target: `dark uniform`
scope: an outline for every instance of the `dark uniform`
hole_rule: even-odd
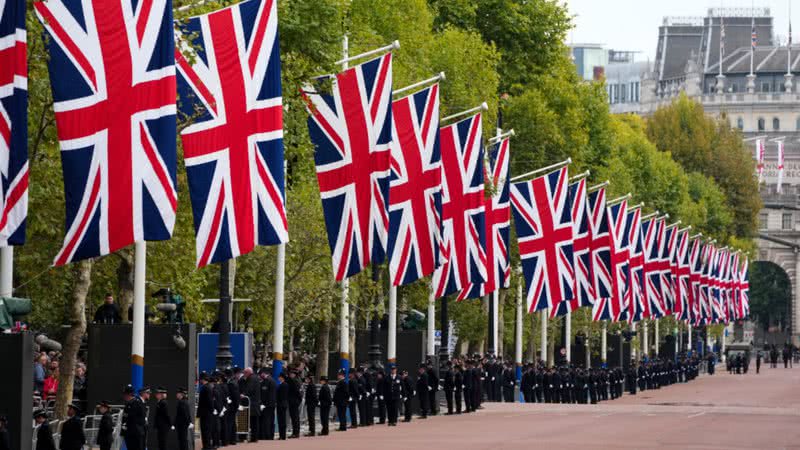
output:
[[[402,396],[404,411],[404,422],[410,422],[412,417],[412,409],[411,404],[413,398],[416,394],[411,378],[408,376],[407,371],[403,371],[402,386],[403,387]]]
[[[348,400],[351,424],[351,428],[358,428],[358,411],[360,392],[359,384],[355,377],[355,370],[351,368],[349,373],[348,390]]]
[[[299,411],[302,400],[301,388],[300,383],[296,376],[291,376],[296,372],[290,372],[290,376],[286,381],[289,386],[288,399],[289,413],[292,425],[292,431],[291,438],[300,438],[300,411]]]
[[[38,426],[37,435],[37,441],[36,450],[56,450],[56,448],[49,422],[46,420]],[[11,450],[11,445],[8,441],[5,449]],[[42,410],[39,413],[46,418],[46,413]],[[6,430],[6,439],[10,439],[7,432]],[[0,442],[0,448],[4,448],[2,446],[3,442]]]
[[[146,443],[146,408],[143,401],[138,397],[134,397],[126,403],[123,413],[124,440],[128,450],[144,450]]]
[[[475,384],[475,380],[473,374],[471,363],[468,362],[467,366],[462,375],[463,381],[463,387],[465,406],[465,411],[468,413],[474,411],[473,400],[474,397],[473,392]]]
[[[333,400],[337,411],[337,418],[339,422],[339,431],[346,431],[347,413],[347,409],[349,401],[349,383],[344,377],[344,373],[340,371],[339,374],[343,376],[338,381],[334,391],[334,396]]]
[[[110,450],[113,443],[113,436],[114,426],[112,417],[109,411],[106,411],[101,418],[96,438],[96,445],[102,450]],[[107,402],[102,402],[103,405],[107,407],[109,406]]]
[[[455,410],[456,414],[462,414],[462,402],[464,390],[464,379],[462,371],[460,366],[456,366],[455,370],[452,376],[453,390],[453,399],[455,403]]]
[[[155,419],[154,424],[157,434],[158,450],[167,450],[167,439],[173,425],[172,420],[169,414],[167,401],[166,399],[162,399],[157,402]]]
[[[308,377],[305,387],[305,404],[306,408],[308,425],[309,429],[308,436],[315,436],[316,432],[316,426],[315,422],[316,410],[319,401],[316,388],[311,377]]]
[[[320,435],[324,436],[329,434],[330,409],[333,401],[330,387],[327,382],[327,377],[324,376],[320,378],[321,386],[318,395],[320,414],[321,430]]]
[[[447,414],[449,415],[453,414],[453,394],[455,386],[454,385],[454,377],[451,365],[451,362],[448,361],[446,365],[446,369],[443,375],[443,389],[445,393],[445,397],[447,406]]]
[[[419,401],[420,413],[420,418],[427,418],[428,410],[428,402],[430,397],[428,392],[430,388],[428,382],[428,377],[424,367],[422,365],[416,381],[416,388],[417,396]]]
[[[211,431],[212,433],[211,423],[213,419],[213,386],[208,382],[207,374],[201,372],[200,379],[200,385],[197,393],[198,397],[197,411],[197,415],[200,420],[201,440],[203,449],[209,449],[213,447]],[[137,448],[129,446],[128,449]],[[127,444],[127,435],[126,442]]]
[[[501,376],[501,380],[503,393],[503,402],[514,403],[514,394],[516,383],[516,375],[513,370],[510,366],[506,366]]]
[[[277,386],[274,379],[270,376],[268,368],[261,368],[258,373],[263,376],[260,383],[260,405],[258,405],[260,410],[259,439],[274,440],[275,429],[274,428],[276,401],[276,396]]]
[[[286,440],[287,436],[286,435],[287,429],[286,416],[289,404],[289,386],[286,380],[286,375],[282,372],[279,376],[279,381],[276,392],[276,412],[278,425],[279,439]]]
[[[375,396],[377,397],[378,409],[378,424],[385,424],[387,413],[386,411],[387,401],[390,391],[390,387],[388,379],[382,370],[380,370],[376,373],[375,388]]]
[[[251,373],[245,379],[243,376],[244,382],[240,386],[240,393],[242,393],[248,397],[250,406],[249,411],[250,435],[250,441],[254,442],[258,441],[259,435],[260,410],[261,400],[261,385],[258,377],[255,373]]]
[[[439,379],[437,376],[435,371],[432,366],[429,366],[427,371],[428,381],[429,391],[428,389],[429,400],[428,404],[431,415],[438,415],[438,399],[437,395],[439,388]]]
[[[86,440],[82,423],[78,416],[80,410],[74,403],[68,407],[74,410],[75,414],[64,422],[61,429],[61,435],[59,445],[59,450],[82,450]]]
[[[229,445],[234,445],[237,443],[236,424],[236,417],[240,403],[240,392],[237,380],[232,377],[232,371],[226,370],[226,374],[229,378],[227,384],[227,405],[225,406],[224,425],[224,435],[223,442]],[[250,407],[256,408],[259,406],[255,404]]]
[[[384,394],[386,397],[388,420],[389,425],[394,426],[397,424],[399,404],[403,395],[402,379],[396,372],[396,368],[393,368],[395,373],[390,373],[386,380],[387,380],[388,389]]]
[[[176,413],[173,421],[176,429],[178,445],[180,450],[187,450],[189,441],[188,430],[193,421],[190,408],[186,398],[187,393],[186,389],[182,388],[177,391],[185,396],[177,401],[176,404]]]

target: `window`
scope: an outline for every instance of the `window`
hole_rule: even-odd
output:
[[[772,124],[773,130],[777,131],[780,130],[780,120],[776,117],[777,118],[773,118]]]
[[[635,91],[635,102],[637,102],[637,104],[640,100],[640,82],[636,81],[638,82],[635,82],[634,93]]]
[[[737,128],[741,131],[743,131],[744,127],[744,122],[742,117],[738,117],[740,118],[737,118]]]
[[[796,120],[796,131],[800,131],[800,118],[799,116]]]
[[[623,83],[621,85],[620,83],[621,93],[621,103],[626,103],[627,99],[627,97],[628,85]]]
[[[762,82],[761,87],[761,91],[767,93],[771,91],[771,84],[768,82]]]
[[[758,131],[765,131],[765,122],[764,118],[758,118]]]
[[[760,213],[759,216],[759,229],[762,230],[767,230],[768,224],[768,214],[766,213]]]
[[[782,229],[785,230],[791,230],[793,225],[792,220],[792,214],[790,213],[783,213],[782,218]]]

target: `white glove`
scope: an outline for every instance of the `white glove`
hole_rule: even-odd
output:
[[[238,411],[242,411],[244,410],[243,406],[240,405],[238,408]]]
[[[351,397],[350,396],[348,401],[351,402],[353,401],[353,398]]]
[[[260,405],[260,409],[262,412],[265,408],[265,407],[264,405]]]
[[[460,386],[462,387],[462,390],[465,389],[465,385]]]
[[[220,412],[220,416],[224,415],[225,411],[226,413],[226,409],[224,406]]]
[[[232,400],[231,402],[230,398],[228,398],[227,401],[228,404],[232,403]]]
[[[431,391],[433,390],[433,388],[429,386],[428,385],[428,390]]]
[[[175,425],[171,426],[171,430],[175,430],[175,426],[173,426]]]
[[[495,381],[495,377],[493,377],[492,376],[491,381]]]
[[[372,389],[371,392],[373,394],[377,391],[374,389]]]
[[[379,400],[382,400],[380,401],[384,400],[384,396],[382,395],[380,395],[379,398]]]

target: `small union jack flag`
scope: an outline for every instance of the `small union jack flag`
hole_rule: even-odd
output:
[[[664,218],[650,218],[642,221],[642,235],[644,250],[644,274],[645,288],[644,292],[649,309],[651,318],[659,318],[665,316],[662,297],[661,284],[661,274],[659,266],[660,248],[660,240],[663,234],[664,224]]]
[[[645,293],[644,258],[644,250],[642,238],[641,215],[641,207],[628,212],[627,222],[627,230],[629,246],[630,293],[630,297],[628,309],[628,323],[634,323],[640,321],[650,316],[649,305]]]
[[[574,269],[572,212],[568,187],[568,171],[565,167],[530,181],[511,184],[511,200],[517,232],[521,262],[527,289],[526,295],[528,311],[532,312],[549,308],[550,310],[559,309],[560,303],[574,299],[575,274]]]
[[[28,106],[26,26],[25,22],[26,4],[25,0],[0,0],[0,212],[0,247],[24,244],[28,201],[28,179],[29,173],[27,143],[27,110]]]
[[[197,262],[198,267],[236,257],[251,252],[256,245],[272,245],[289,241],[284,203],[283,143],[280,68],[277,38],[277,9],[275,0],[249,0],[211,13],[180,22],[182,41],[178,46],[190,48],[190,36],[197,36],[195,43],[198,48],[192,64],[180,51],[176,50],[180,108],[185,117],[195,117],[192,124],[181,132],[195,223]]]
[[[662,242],[659,264],[659,268],[661,273],[662,301],[663,300],[665,314],[672,315],[674,306],[676,289],[675,286],[675,280],[672,272],[677,273],[677,268],[673,271],[675,250],[677,246],[677,224],[665,226]]]
[[[487,257],[485,252],[484,173],[483,163],[482,122],[481,115],[478,114],[454,124],[443,127],[440,131],[441,152],[444,182],[443,186],[442,223],[443,227],[441,249],[442,265],[437,268],[434,274],[432,283],[434,294],[437,298],[459,292],[472,283],[484,283],[487,279]]]
[[[689,267],[690,271],[689,278],[689,287],[690,323],[697,324],[701,313],[699,286],[700,278],[702,271],[701,261],[702,243],[699,239],[694,239],[690,245],[689,260]]]
[[[690,292],[689,277],[690,277],[689,256],[689,236],[688,230],[679,230],[677,236],[676,249],[674,258],[676,270],[673,275],[675,286],[675,305],[673,309],[673,313],[677,320],[685,321],[689,320],[690,303],[689,305]]]
[[[394,285],[408,284],[433,273],[439,261],[439,244],[441,240],[442,186],[441,155],[439,141],[439,85],[434,85],[393,102],[393,142],[391,148],[391,166],[392,172],[390,181],[388,249],[390,277]]]
[[[627,201],[620,202],[606,208],[607,221],[609,225],[609,238],[610,242],[609,253],[609,262],[611,286],[610,297],[599,299],[595,304],[593,310],[594,321],[607,320],[619,321],[627,319],[627,310],[631,294],[630,288],[629,253],[627,230]]]
[[[573,251],[575,274],[574,296],[572,300],[562,302],[557,309],[551,310],[551,317],[562,315],[575,310],[582,306],[591,307],[594,303],[594,277],[591,259],[592,228],[587,201],[587,183],[585,177],[569,185],[570,201],[572,206],[571,215],[573,222]]]
[[[737,319],[742,320],[746,318],[749,314],[749,262],[746,256],[739,271],[739,305],[737,313],[738,315]]]
[[[392,84],[391,53],[349,69],[335,76],[332,93],[318,93],[311,86],[305,89],[311,115],[308,121],[310,137],[315,146],[315,162],[332,259],[335,279],[339,281],[358,273],[371,263],[380,264],[385,258],[389,221],[388,209],[392,130],[391,88]]]
[[[609,229],[606,207],[606,188],[600,188],[588,194],[588,208],[590,212],[591,234],[592,238],[591,245],[591,261],[593,276],[594,304],[600,301],[606,303],[612,296],[613,290],[610,260],[610,248],[612,244]],[[593,311],[602,312],[604,308],[593,308]],[[600,320],[599,316],[594,320]]]
[[[489,167],[487,167],[487,176],[495,190],[495,194],[490,198],[485,199],[484,205],[485,217],[487,271],[487,281],[483,283],[473,283],[461,292],[459,299],[483,297],[500,288],[508,288],[510,281],[510,268],[509,253],[510,223],[509,188],[508,178],[509,162],[509,139],[507,138],[495,143],[490,151]]]
[[[65,185],[67,229],[63,247],[53,262],[58,265],[107,254],[141,240],[165,240],[171,237],[177,209],[176,174],[176,81],[175,77],[172,2],[168,0],[129,1],[47,0],[33,5],[49,36],[49,67]]]
[[[716,250],[713,244],[705,244],[701,257],[701,263],[702,269],[699,284],[699,288],[701,312],[698,325],[706,325],[711,322],[712,315],[711,282],[712,269],[714,262]]]

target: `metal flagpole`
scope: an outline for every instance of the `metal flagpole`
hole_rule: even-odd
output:
[[[541,341],[540,358],[547,366],[547,333],[548,313],[548,309],[543,309],[545,310],[540,311],[541,315]]]
[[[278,244],[277,251],[277,258],[274,313],[273,322],[273,379],[277,381],[279,375],[283,369],[283,357],[284,323],[285,283],[285,255],[286,243]],[[286,161],[284,161],[284,184],[285,184],[287,169]]]
[[[340,314],[340,369],[344,371],[346,378],[350,367],[349,354],[349,280],[345,278],[341,283],[342,291]],[[341,62],[342,70],[347,70],[348,66],[349,48],[348,36],[344,34],[342,42],[342,54],[343,58]]]
[[[565,335],[564,337],[565,355],[567,363],[571,363],[571,312],[567,312],[564,319],[565,321]]]
[[[517,291],[516,307],[515,352],[516,376],[517,382],[520,382],[522,377],[522,346],[523,332],[522,328],[523,324],[523,302],[522,298],[523,292],[522,283],[521,270],[519,267],[517,271],[519,277]]]
[[[499,355],[499,348],[500,350],[499,341],[498,331],[499,301],[499,292],[496,288],[492,293],[491,297],[492,305],[492,320],[493,324],[492,331],[492,339],[494,346],[494,353]]]
[[[488,315],[487,316],[488,323],[487,332],[487,346],[486,353],[492,355],[495,353],[496,345],[495,341],[494,322],[494,303],[492,298],[492,294],[486,294],[482,299],[486,302]]]
[[[693,350],[692,332],[693,328],[691,324],[689,324],[688,327],[687,337],[688,343],[689,354],[693,353],[694,349]]]
[[[654,352],[656,357],[658,356],[659,352],[659,344],[660,340],[659,333],[659,319],[655,319],[654,322]]]
[[[144,356],[145,306],[145,282],[146,250],[146,241],[135,241],[134,270],[134,287],[133,310],[132,336],[131,377],[131,384],[136,392],[143,386]]]
[[[13,262],[14,246],[0,247],[0,297],[13,297]]]
[[[647,322],[643,320],[642,323],[642,349],[641,349],[643,357],[649,357],[649,345],[648,326]]]
[[[427,315],[427,357],[432,359],[435,355],[435,295],[433,283],[431,282],[429,291]]]
[[[396,346],[397,324],[397,303],[396,299],[397,293],[397,287],[390,283],[389,292],[388,319],[388,334],[387,357],[388,366],[390,368],[396,365]]]
[[[216,369],[223,370],[231,366],[232,356],[230,342],[231,320],[231,310],[233,279],[231,268],[233,259],[229,259],[220,263],[220,275],[219,286],[220,294],[218,314],[218,341],[216,357]]]
[[[602,324],[601,337],[601,363],[604,368],[607,363],[607,322],[603,320]]]
[[[633,360],[637,360],[637,350],[636,346],[631,343],[631,357]],[[630,330],[633,336],[636,336],[637,332],[637,326],[636,322],[634,322],[630,324]]]

